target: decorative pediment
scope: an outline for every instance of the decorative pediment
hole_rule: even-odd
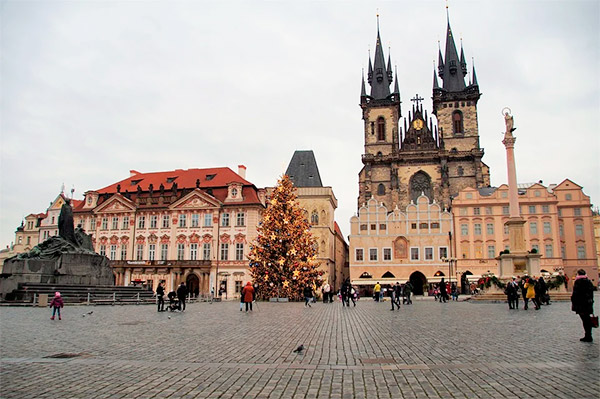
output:
[[[110,243],[113,244],[117,244],[119,240],[119,238],[115,235],[114,235],[110,237]]]
[[[190,243],[198,243],[200,240],[200,236],[198,234],[194,233],[190,235],[189,239]]]
[[[231,241],[231,237],[230,235],[225,233],[220,236],[220,242],[225,243],[229,243]]]
[[[164,235],[160,238],[160,242],[163,244],[168,244],[170,242],[170,238],[169,236],[165,234],[166,235]]]
[[[121,242],[121,243],[125,244],[129,242],[129,237],[127,236],[123,236],[120,238]]]
[[[203,235],[202,240],[204,243],[210,243],[212,240],[212,235],[208,234],[204,234],[206,235]]]
[[[177,243],[185,243],[187,239],[187,237],[183,234],[181,234],[177,236]]]
[[[245,243],[246,241],[246,236],[244,234],[240,233],[235,235],[235,242],[238,243]]]
[[[158,241],[158,237],[153,233],[148,237],[148,242],[152,244],[154,244]]]
[[[127,213],[135,211],[135,207],[133,203],[128,199],[117,193],[115,194],[102,204],[93,211],[96,213],[119,213],[123,212]]]
[[[196,189],[179,200],[173,203],[169,208],[174,210],[175,209],[201,209],[214,208],[219,207],[220,204],[214,198],[207,195],[200,189]]]
[[[143,235],[139,235],[136,239],[136,242],[139,244],[143,244],[145,241],[145,237]]]

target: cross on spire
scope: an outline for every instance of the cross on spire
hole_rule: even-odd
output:
[[[425,99],[421,97],[420,98],[418,94],[416,94],[414,98],[411,99],[411,101],[415,102],[418,108],[419,105],[419,102]]]

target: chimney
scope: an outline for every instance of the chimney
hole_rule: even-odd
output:
[[[238,165],[238,175],[240,175],[244,180],[246,177],[246,167],[243,165]]]

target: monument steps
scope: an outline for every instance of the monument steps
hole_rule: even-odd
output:
[[[38,299],[40,294],[47,294],[49,302],[57,290],[60,294],[65,304],[87,303],[89,294],[90,303],[102,304],[123,303],[155,303],[154,293],[141,287],[127,286],[95,285],[78,285],[56,284],[32,283],[20,283],[18,289],[13,292],[15,298],[14,303],[33,302],[34,293]],[[4,303],[11,303],[12,301],[4,301]]]
[[[488,293],[483,293],[474,295],[469,299],[472,301],[484,301],[503,302],[507,302],[507,298],[505,294],[501,292],[490,292]],[[570,301],[571,296],[571,292],[551,292],[549,293],[550,297],[550,301]],[[520,296],[518,301],[522,302],[522,297]]]

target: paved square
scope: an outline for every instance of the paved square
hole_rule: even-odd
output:
[[[507,304],[459,302],[442,304],[429,300],[416,300],[413,305],[391,313],[389,302],[377,303],[362,298],[356,307],[343,308],[339,302],[328,304],[317,303],[306,309],[301,303],[259,303],[253,313],[239,312],[239,302],[189,304],[185,313],[157,313],[155,306],[68,306],[63,310],[63,321],[50,321],[50,309],[0,307],[0,398],[387,398],[599,398],[599,330],[594,330],[595,343],[580,343],[583,332],[579,317],[570,311],[570,303],[556,302],[539,310],[509,311]],[[307,347],[300,355],[292,352],[300,343]],[[600,298],[596,295],[596,310]]]

